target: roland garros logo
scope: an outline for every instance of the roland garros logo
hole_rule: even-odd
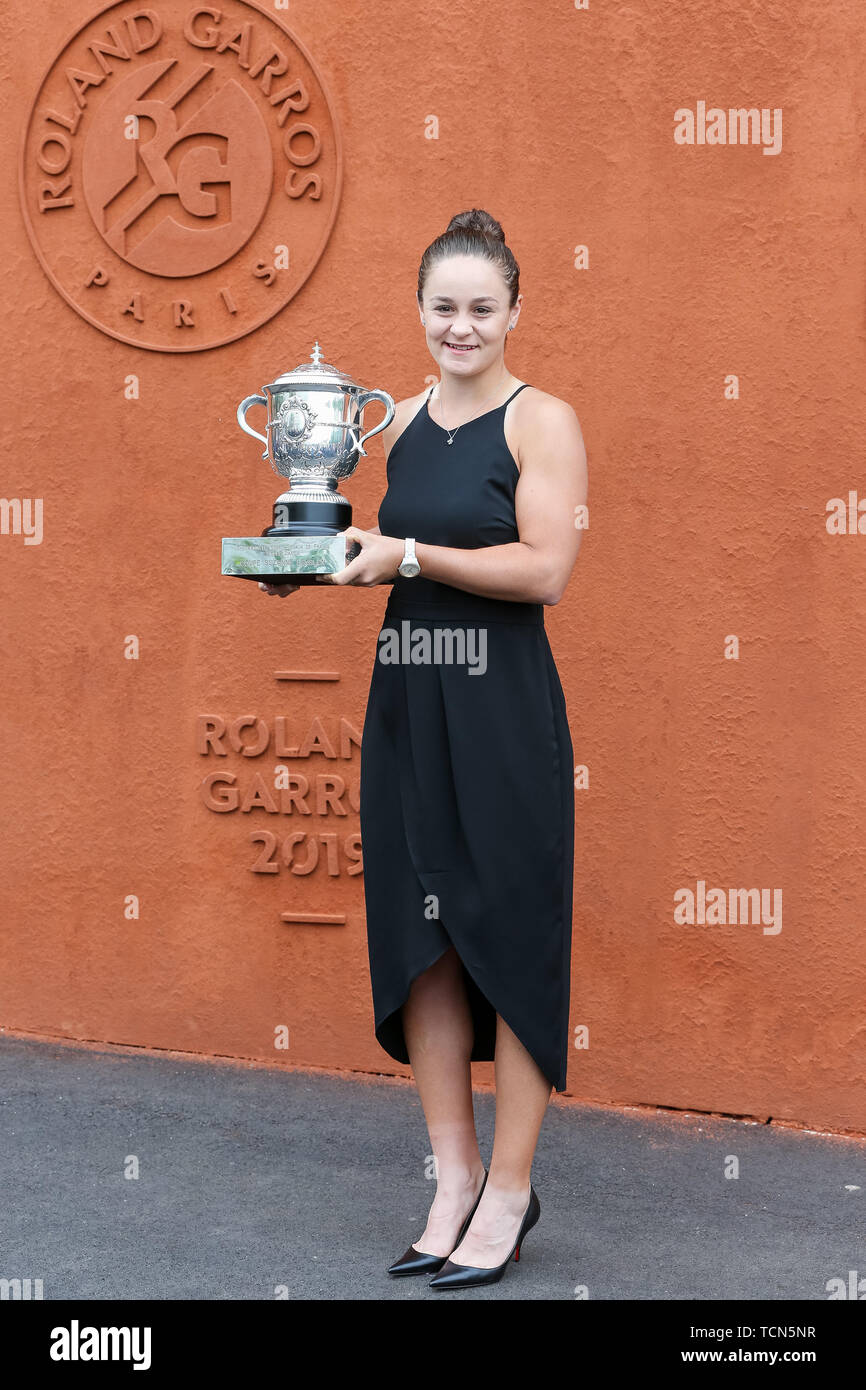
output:
[[[245,335],[274,316],[306,281],[322,253],[335,218],[342,181],[339,133],[323,82],[306,50],[277,20],[249,0],[210,5],[164,0],[152,9],[124,0],[98,13],[66,43],[43,80],[31,110],[22,142],[20,181],[24,216],[37,257],[58,291],[79,314],[111,336],[148,349],[183,352],[214,347]]]

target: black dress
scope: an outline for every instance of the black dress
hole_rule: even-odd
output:
[[[400,1014],[412,981],[453,945],[462,963],[475,1029],[472,1061],[494,1060],[495,1014],[501,1015],[557,1091],[565,1090],[568,1053],[573,860],[573,753],[563,691],[547,638],[543,604],[486,598],[423,577],[397,577],[391,588],[377,645],[362,736],[360,805],[369,958],[377,1040],[392,1058],[409,1062]],[[387,463],[388,487],[377,515],[382,534],[437,545],[470,549],[518,541],[514,496],[520,473],[504,438],[505,410],[522,386],[501,406],[463,424],[452,438],[431,418],[425,402],[392,447]]]

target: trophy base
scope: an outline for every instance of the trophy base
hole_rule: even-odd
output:
[[[348,543],[343,533],[318,535],[293,535],[228,538],[222,538],[221,574],[275,584],[314,584],[318,575],[339,573],[359,553],[360,547],[353,541]]]

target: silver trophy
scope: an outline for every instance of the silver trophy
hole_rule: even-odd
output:
[[[261,458],[270,460],[272,468],[290,483],[273,504],[273,524],[258,537],[222,538],[222,573],[261,581],[313,583],[318,574],[335,573],[344,568],[360,548],[354,543],[348,547],[342,533],[352,522],[352,506],[339,491],[339,481],[352,475],[361,456],[367,456],[363,444],[388,426],[395,414],[395,401],[383,390],[365,390],[348,375],[323,361],[318,341],[307,361],[263,388],[264,395],[249,395],[238,405],[237,420],[243,430],[266,446]],[[375,400],[387,407],[384,419],[373,428],[361,434],[364,407]],[[267,435],[261,435],[246,422],[247,410],[256,403],[267,407]]]

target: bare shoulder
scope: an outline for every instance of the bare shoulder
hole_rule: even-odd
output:
[[[506,425],[506,437],[521,470],[535,459],[541,462],[554,451],[561,459],[572,455],[578,462],[585,462],[585,447],[577,413],[569,402],[537,387],[528,387],[518,393],[512,404],[512,413]]]
[[[536,387],[529,387],[517,396],[515,403],[519,408],[519,418],[529,426],[546,429],[568,427],[580,430],[578,418],[573,406],[563,399]]]
[[[421,392],[395,403],[395,412],[393,420],[381,434],[384,448],[387,457],[394,444],[425,402],[430,387],[425,387]]]

